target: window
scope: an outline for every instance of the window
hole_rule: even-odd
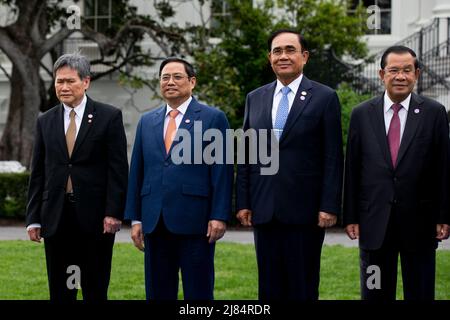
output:
[[[211,3],[211,24],[210,26],[212,31],[212,35],[220,37],[220,35],[218,31],[220,27],[221,23],[221,21],[230,15],[228,11],[228,4],[226,0],[212,0]]]
[[[391,34],[391,0],[351,0],[349,14],[353,14],[360,1],[364,7],[367,8],[370,6],[374,5],[378,6],[379,10],[380,18],[380,29],[369,29],[365,23],[363,26],[366,34],[372,34],[370,35],[379,34]],[[366,12],[368,18],[372,14]]]
[[[98,32],[104,33],[111,26],[112,18],[112,0],[85,0],[84,5],[84,14],[86,22],[91,28]]]

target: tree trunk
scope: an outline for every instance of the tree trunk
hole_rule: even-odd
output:
[[[40,106],[35,105],[37,100],[42,105],[41,86],[41,80],[39,76],[39,62],[32,59],[26,59],[25,63],[29,72],[25,80],[20,74],[17,69],[13,66],[10,85],[11,84],[9,109],[7,122],[0,142],[0,160],[17,160],[24,166],[29,167],[31,159],[32,149],[34,138],[35,125]]]

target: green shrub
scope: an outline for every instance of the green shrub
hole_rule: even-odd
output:
[[[29,176],[29,172],[22,173],[0,173],[0,218],[25,218],[27,196],[27,191]]]
[[[341,118],[343,138],[344,151],[346,146],[347,140],[348,128],[349,130],[350,117],[352,109],[358,105],[362,102],[371,98],[371,96],[366,94],[365,95],[361,95],[357,93],[346,83],[341,83],[336,91],[338,95],[341,105]]]

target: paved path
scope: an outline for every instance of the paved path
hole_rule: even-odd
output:
[[[325,244],[330,245],[342,245],[346,247],[357,247],[357,241],[350,240],[342,231],[336,229],[332,229],[326,233]],[[0,240],[27,240],[28,237],[24,227],[16,226],[4,226],[0,228]],[[242,231],[228,230],[221,241],[249,244],[254,244],[253,233],[250,231]],[[131,242],[129,228],[127,227],[118,232],[116,239],[117,242]],[[439,249],[450,250],[450,239],[439,243]]]

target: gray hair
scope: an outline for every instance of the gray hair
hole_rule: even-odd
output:
[[[55,63],[53,67],[53,76],[55,79],[57,70],[63,67],[68,67],[77,71],[80,79],[84,79],[90,75],[90,64],[86,57],[78,53],[73,53],[71,54],[65,54],[59,57]]]

